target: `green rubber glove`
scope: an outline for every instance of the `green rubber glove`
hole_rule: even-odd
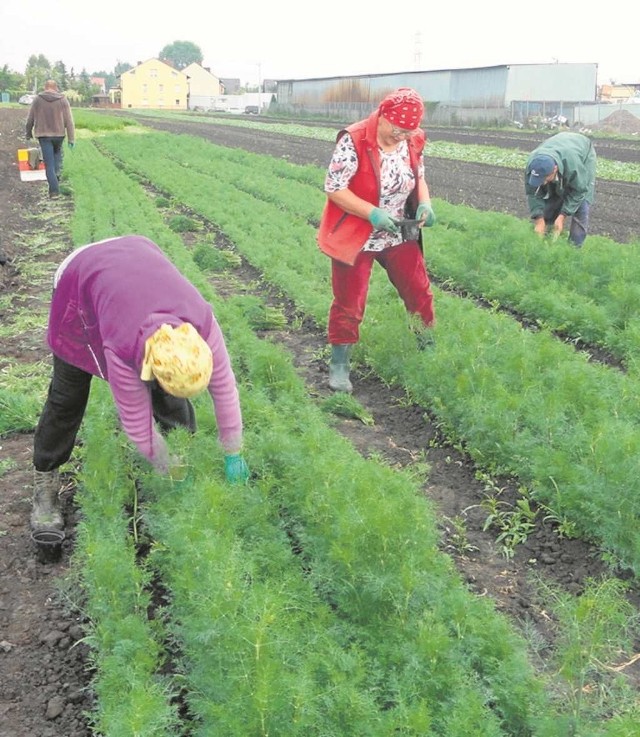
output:
[[[228,482],[233,483],[245,483],[249,477],[249,469],[242,455],[238,454],[229,454],[225,456],[224,461],[225,475]]]
[[[72,149],[75,147],[75,143],[73,142],[69,142],[68,145],[69,148]]]
[[[425,218],[424,226],[428,227],[433,226],[436,222],[436,217],[431,204],[427,202],[419,203],[416,213],[416,219],[421,220],[424,216]]]
[[[376,230],[383,230],[392,233],[398,233],[399,229],[392,217],[384,210],[376,207],[372,211],[369,216],[369,221]]]

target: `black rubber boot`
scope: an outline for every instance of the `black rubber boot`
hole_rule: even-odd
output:
[[[350,369],[349,361],[352,348],[352,344],[344,344],[340,345],[332,345],[332,354],[329,369],[329,385],[332,390],[342,392],[351,393],[353,388],[349,377]]]

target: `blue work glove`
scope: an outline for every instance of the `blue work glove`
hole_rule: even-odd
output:
[[[68,145],[70,149],[73,149],[75,145],[75,143],[73,142],[69,142]]]
[[[249,477],[249,469],[242,455],[238,454],[225,455],[224,461],[225,475],[228,482],[233,483],[243,483],[247,481]]]
[[[387,212],[380,208],[375,207],[369,215],[369,221],[376,230],[383,230],[392,233],[399,233],[399,228],[391,216]]]
[[[424,202],[419,204],[416,213],[416,219],[421,220],[425,218],[424,224],[427,228],[433,226],[436,222],[436,217],[432,207],[430,203]]]

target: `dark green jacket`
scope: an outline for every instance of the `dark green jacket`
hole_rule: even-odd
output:
[[[562,199],[562,214],[573,215],[584,200],[593,204],[595,193],[596,163],[596,154],[591,140],[583,134],[568,131],[556,134],[542,143],[528,156],[525,172],[525,190],[532,219],[543,216],[545,200],[549,197],[558,197]],[[540,154],[549,155],[554,159],[558,167],[557,179],[547,185],[543,185],[537,188],[531,187],[528,182],[531,168],[531,161]]]

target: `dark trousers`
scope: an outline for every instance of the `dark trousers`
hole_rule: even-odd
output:
[[[330,308],[328,326],[328,343],[333,344],[350,344],[357,343],[359,339],[359,328],[364,316],[372,268],[375,260],[386,270],[389,279],[398,292],[408,312],[419,315],[426,326],[433,326],[435,319],[432,291],[422,252],[417,241],[408,241],[399,245],[377,252],[361,251],[352,266],[332,259],[332,275],[333,301]]]
[[[38,138],[45,166],[46,176],[49,187],[49,194],[59,194],[59,178],[62,169],[63,149],[64,136],[50,137],[43,136]]]
[[[571,216],[571,220],[569,232],[569,241],[578,247],[582,246],[586,238],[588,231],[590,208],[590,203],[583,201],[576,212]],[[551,197],[545,201],[544,218],[546,225],[551,226],[554,222],[556,218],[560,215],[563,203],[562,199],[558,197]]]
[[[65,362],[54,355],[53,360],[53,373],[44,408],[35,431],[33,461],[35,469],[39,471],[48,471],[56,469],[70,458],[85,411],[88,400],[92,375]],[[155,382],[149,383],[154,418],[165,433],[181,425],[193,433],[196,429],[195,413],[189,400],[175,397],[167,393]]]

